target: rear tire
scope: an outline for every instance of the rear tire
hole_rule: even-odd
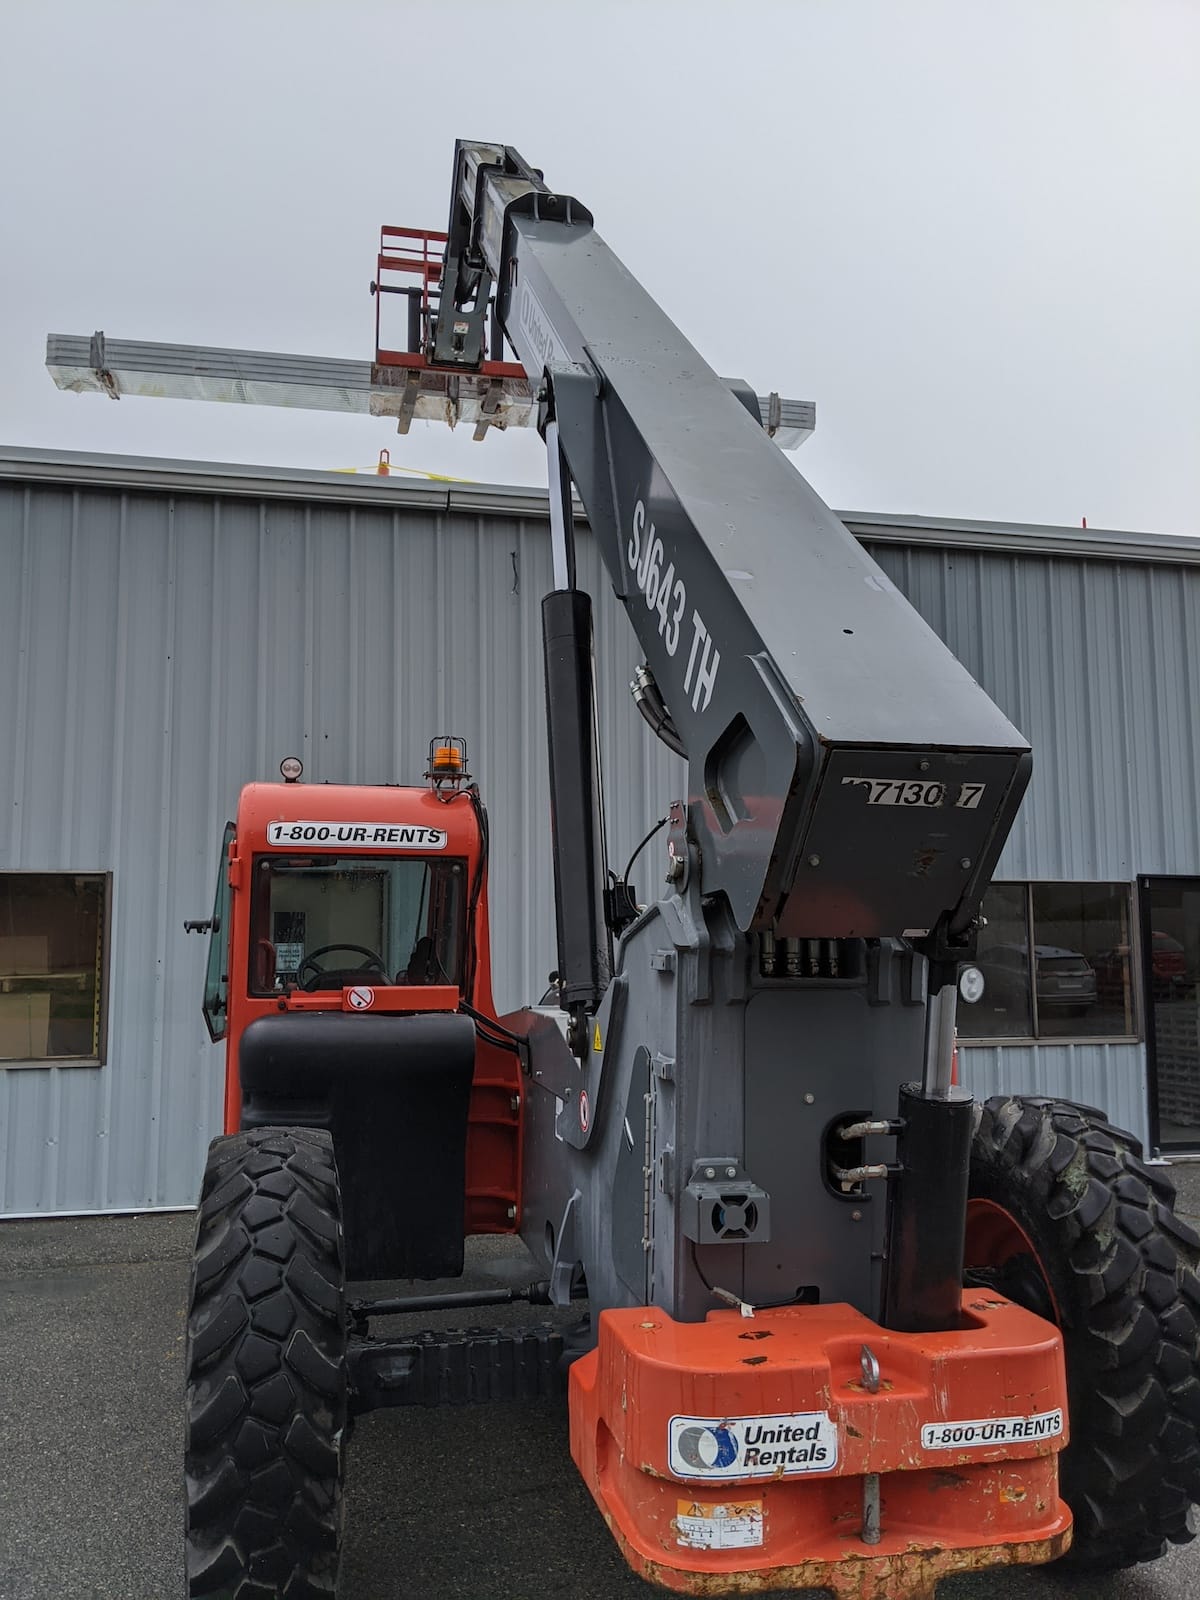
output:
[[[347,1418],[345,1298],[340,1197],[330,1135],[323,1130],[267,1128],[218,1139],[211,1144],[203,1185],[190,1290],[187,1334],[186,1549],[189,1595],[214,1600],[332,1600],[336,1592],[342,1520],[343,1443]]]
[[[1140,1143],[1089,1108],[1049,1099],[994,1097],[981,1109],[973,1142],[967,1232],[967,1282],[987,1285],[1059,1325],[1065,1347],[1071,1440],[1060,1458],[1061,1493],[1075,1516],[1074,1546],[1062,1564],[1086,1571],[1111,1570],[1161,1556],[1168,1541],[1183,1544],[1194,1537],[1192,1506],[1200,1497],[1200,1371],[1197,1350],[1200,1315],[1200,1237],[1173,1216],[1174,1186],[1164,1172],[1144,1165]]]

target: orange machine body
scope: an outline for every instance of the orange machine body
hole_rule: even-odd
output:
[[[827,1586],[842,1600],[932,1596],[937,1581],[963,1569],[1053,1560],[1070,1545],[1071,1515],[1058,1493],[1057,1453],[1067,1441],[1066,1386],[1061,1338],[1053,1326],[994,1294],[966,1293],[962,1327],[956,1331],[907,1335],[883,1329],[845,1303],[756,1312],[715,1311],[701,1324],[680,1324],[653,1307],[605,1312],[599,1319],[599,1346],[574,1364],[570,1377],[571,1439],[576,1462],[629,1563],[642,1577],[679,1592],[704,1595]]]
[[[228,998],[224,1123],[227,1134],[239,1130],[242,1104],[238,1067],[240,1041],[247,1027],[261,1017],[291,1011],[358,1011],[367,993],[370,1013],[409,1014],[459,1010],[464,1002],[489,1022],[496,1018],[491,979],[485,841],[477,795],[465,788],[281,783],[251,783],[242,790],[226,860],[231,897],[227,949]],[[385,859],[398,852],[399,842],[422,838],[422,829],[446,839],[431,860],[460,862],[469,886],[462,985],[366,981],[310,991],[294,987],[268,994],[262,971],[264,961],[273,969],[274,954],[263,901],[252,892],[256,864],[271,856],[337,851],[338,856]],[[516,1231],[520,1203],[520,1071],[515,1055],[477,1036],[467,1138],[466,1223],[468,1233]],[[296,836],[283,846],[270,842],[282,829]],[[421,858],[421,850],[404,844],[405,859]]]

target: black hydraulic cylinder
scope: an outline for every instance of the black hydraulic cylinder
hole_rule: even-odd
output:
[[[501,361],[505,360],[504,351],[504,336],[497,309],[493,300],[490,316],[490,337],[491,357],[492,361]]]
[[[550,782],[552,845],[554,866],[560,993],[563,1007],[577,1016],[594,1011],[612,976],[611,940],[603,909],[607,872],[593,682],[592,610],[590,596],[573,588],[550,592],[542,602]]]
[[[952,1087],[944,1097],[926,1096],[917,1084],[902,1085],[898,1112],[904,1124],[898,1147],[899,1167],[891,1177],[889,1222],[882,1319],[885,1326],[903,1332],[945,1331],[961,1326],[962,1281],[969,1159],[974,1120],[972,1097],[964,1090]]]

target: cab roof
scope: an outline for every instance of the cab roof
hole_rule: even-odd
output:
[[[475,855],[480,845],[478,818],[469,792],[444,788],[440,796],[428,787],[288,783],[252,783],[242,789],[237,812],[238,841],[255,850],[336,850],[340,853],[387,854],[397,853]]]

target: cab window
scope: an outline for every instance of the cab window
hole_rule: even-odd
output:
[[[460,984],[463,954],[466,864],[462,859],[322,855],[271,855],[256,858],[251,909],[250,992],[261,995],[299,988],[311,991],[339,989],[352,984]]]

